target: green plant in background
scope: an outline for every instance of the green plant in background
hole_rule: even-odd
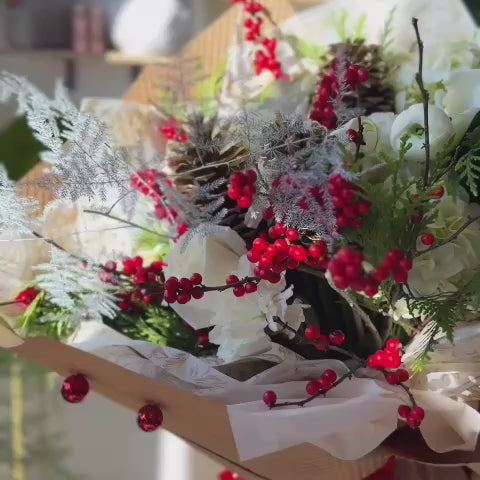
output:
[[[27,173],[39,160],[39,153],[43,150],[43,146],[33,137],[32,133],[27,124],[25,119],[22,117],[14,120],[7,128],[0,132],[0,163],[5,165],[11,179],[17,180]]]
[[[480,20],[480,2],[477,0],[465,0],[465,2],[468,7],[477,21],[477,24]]]

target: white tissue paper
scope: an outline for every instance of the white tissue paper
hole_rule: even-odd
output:
[[[107,360],[140,374],[169,383],[195,394],[222,401],[227,407],[240,459],[243,461],[307,442],[315,445],[340,459],[355,460],[372,451],[397,428],[397,409],[400,404],[408,403],[408,398],[402,389],[388,384],[382,380],[359,378],[344,381],[327,394],[326,398],[318,398],[302,408],[291,407],[268,410],[262,400],[263,393],[271,388],[276,391],[279,402],[306,399],[305,380],[319,377],[325,369],[332,368],[340,375],[347,371],[344,363],[334,360],[307,361],[282,347],[276,346],[266,354],[249,358],[268,360],[278,364],[243,382],[231,378],[215,369],[218,361],[198,358],[178,350],[129,339],[99,323],[85,322],[71,341],[73,346],[93,353]],[[474,450],[480,430],[480,414],[468,405],[431,391],[412,390],[417,403],[425,409],[426,415],[420,429],[429,447],[440,453],[452,450]]]

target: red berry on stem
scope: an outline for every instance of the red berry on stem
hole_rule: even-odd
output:
[[[253,246],[254,250],[255,250],[262,253],[263,252],[264,252],[268,245],[267,241],[262,238],[256,238],[253,242]]]
[[[404,271],[409,272],[413,267],[413,262],[411,258],[407,257],[406,257],[399,261],[398,266]]]
[[[319,258],[325,254],[328,250],[326,243],[322,241],[320,241],[315,244],[310,246],[308,250],[309,255],[314,258]]]
[[[381,266],[376,269],[374,273],[374,277],[378,282],[382,282],[386,280],[389,276],[390,273],[389,270],[384,267]]]
[[[232,185],[228,190],[227,193],[228,197],[233,200],[238,200],[242,195],[242,189],[241,187]]]
[[[253,201],[253,200],[251,196],[243,196],[239,198],[237,202],[238,206],[243,209],[247,209],[252,205]]]
[[[406,420],[409,427],[413,429],[416,429],[421,423],[421,421],[416,418],[411,412],[410,414]]]
[[[179,282],[179,287],[183,290],[188,292],[192,290],[193,288],[193,284],[191,280],[187,278],[181,278]]]
[[[289,229],[286,231],[286,235],[287,239],[293,242],[298,240],[300,236],[299,237],[299,232],[295,229]]]
[[[239,280],[238,276],[234,275],[229,275],[226,280],[226,285],[231,285],[239,282]]]
[[[322,376],[322,377],[319,378],[317,382],[319,384],[320,388],[322,391],[326,391],[330,389],[332,386],[332,384],[329,379]]]
[[[385,377],[387,382],[391,385],[396,385],[400,384],[400,380],[398,374],[395,372],[390,372]]]
[[[337,375],[335,371],[331,369],[327,369],[322,375],[322,378],[324,378],[332,384],[336,382],[337,378]]]
[[[175,303],[177,300],[177,292],[173,290],[166,290],[164,294],[164,301],[170,304]]]
[[[356,130],[352,129],[348,129],[346,133],[347,136],[350,142],[355,143],[353,144],[358,145],[360,142],[360,136],[358,132]]]
[[[252,249],[247,253],[247,257],[250,262],[252,263],[256,263],[260,260],[261,256],[261,254],[259,251]]]
[[[411,409],[409,406],[405,405],[400,405],[398,408],[398,414],[401,418],[405,418],[405,419],[410,415]]]
[[[410,416],[412,416],[418,420],[419,422],[423,421],[423,420],[425,416],[425,412],[423,408],[419,407],[414,407],[416,408],[413,408],[410,414]]]
[[[195,299],[200,299],[204,297],[205,293],[200,287],[195,287],[191,292],[192,297]]]
[[[270,407],[276,404],[277,400],[277,396],[275,392],[270,390],[271,391],[266,391],[263,396],[263,400],[266,405]]]
[[[337,275],[332,277],[336,287],[342,290],[349,288],[350,283],[348,279],[346,277]]]
[[[402,344],[399,339],[396,338],[392,338],[387,341],[385,349],[388,351],[391,351],[396,353],[400,349],[402,348]]]
[[[345,264],[350,264],[355,262],[355,254],[353,249],[348,247],[343,247],[345,248],[342,248],[337,252],[336,259]]]
[[[198,273],[194,273],[190,278],[190,279],[194,286],[195,285],[199,285],[202,283],[203,279],[202,275]]]
[[[241,187],[246,183],[246,178],[242,172],[235,172],[230,178],[230,182],[232,186],[236,186]]]
[[[233,289],[233,294],[237,297],[242,297],[245,295],[246,291],[244,286],[242,285],[238,286]]]
[[[344,332],[340,330],[334,330],[336,331],[330,333],[329,336],[330,343],[333,345],[340,346],[345,342],[346,336]]]
[[[435,238],[433,234],[425,234],[421,236],[421,241],[424,245],[428,246],[432,245],[435,241]]]
[[[316,349],[320,351],[326,351],[328,348],[329,343],[329,339],[328,336],[324,335],[321,334],[317,339],[315,346]]]
[[[319,327],[317,326],[310,326],[306,328],[305,333],[305,337],[308,341],[313,342],[317,341],[320,337],[321,333]]]
[[[162,425],[163,421],[163,413],[161,409],[158,405],[150,404],[142,407],[138,412],[137,419],[137,423],[141,430],[147,432],[151,432],[155,431]]]
[[[403,284],[407,283],[408,279],[408,273],[409,272],[402,270],[395,272],[393,276],[394,281],[398,284]]]
[[[248,282],[245,286],[245,291],[247,294],[254,293],[257,291],[257,284],[253,282]]]
[[[257,178],[257,173],[253,170],[248,170],[244,172],[244,174],[246,179],[250,184],[254,184],[256,182]]]
[[[289,246],[286,240],[282,239],[277,239],[274,244],[278,251],[283,252],[287,252],[289,248]],[[288,231],[287,233],[287,239],[288,237]]]
[[[78,403],[82,401],[87,395],[90,389],[88,379],[84,375],[80,374],[76,374],[70,376],[64,380],[61,391],[62,396],[67,402],[72,403]]]
[[[179,287],[179,282],[178,278],[174,277],[169,277],[165,282],[165,289],[168,291],[177,291]]]
[[[398,368],[401,364],[401,357],[399,353],[385,352],[384,368],[393,369]]]
[[[377,281],[374,279],[368,279],[365,287],[364,290],[365,295],[369,297],[373,297],[377,294],[379,290],[379,286]]]
[[[307,256],[307,252],[306,250],[303,246],[299,245],[292,245],[289,251],[289,254],[291,257],[299,262],[303,262],[306,258]]]
[[[249,197],[253,197],[256,192],[256,190],[255,185],[250,184],[246,184],[242,189],[242,194],[245,196]]]
[[[405,369],[398,369],[396,372],[397,376],[398,375],[400,383],[403,383],[409,380],[410,376],[409,372]]]
[[[274,214],[273,209],[272,207],[268,207],[263,214],[263,219],[266,220],[270,220],[273,218]]]
[[[279,236],[285,235],[287,230],[286,225],[283,223],[276,223],[278,224],[274,225],[274,228],[276,232]]]
[[[357,72],[357,78],[360,83],[364,83],[368,81],[369,79],[369,73],[367,69],[363,68],[358,68]]]
[[[182,292],[178,294],[176,301],[180,304],[184,304],[188,303],[191,299],[191,294],[187,292]]]
[[[306,385],[306,391],[308,395],[313,396],[318,395],[321,389],[320,385],[317,381],[313,380],[311,381],[309,381]]]

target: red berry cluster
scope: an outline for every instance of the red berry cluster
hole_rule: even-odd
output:
[[[21,303],[26,307],[30,306],[30,305],[36,298],[40,293],[40,290],[37,289],[33,287],[29,287],[20,292],[15,299],[16,302]]]
[[[165,177],[165,174],[154,169],[146,169],[148,170],[139,171],[131,176],[132,187],[138,190],[143,194],[150,197],[156,203],[155,208],[155,216],[160,220],[167,219],[171,224],[176,219],[178,215],[174,208],[165,206],[164,201],[165,196],[160,187],[158,180],[159,177]],[[166,181],[167,185],[173,187],[173,182],[167,178]]]
[[[180,142],[185,142],[188,140],[187,136],[179,131],[179,122],[175,117],[170,117],[168,124],[161,127],[161,133],[169,140],[174,140]]]
[[[306,340],[314,344],[316,349],[320,351],[326,351],[329,345],[341,346],[345,341],[345,333],[340,330],[332,331],[328,336],[323,334],[322,334],[318,326],[310,326],[306,328],[304,333]]]
[[[361,190],[358,186],[350,182],[340,175],[332,175],[329,180],[329,191],[331,195],[336,214],[338,230],[340,231],[347,227],[361,228],[362,224],[362,217],[368,215],[371,209],[371,203],[361,198],[358,194]]]
[[[377,281],[382,282],[389,278],[390,275],[397,284],[405,284],[408,279],[408,274],[414,265],[412,259],[407,256],[406,253],[398,249],[391,249],[383,262],[375,271],[374,276]]]
[[[250,262],[257,264],[254,271],[255,276],[273,283],[278,283],[281,279],[281,273],[287,270],[294,270],[298,269],[301,263],[314,267],[325,268],[328,261],[328,249],[326,243],[322,241],[318,241],[307,248],[300,244],[296,243],[300,238],[298,230],[292,228],[288,229],[286,225],[282,223],[278,223],[269,227],[268,235],[264,235],[257,238],[253,241],[252,247],[247,254],[247,256]]]
[[[309,381],[306,385],[306,391],[308,395],[313,396],[317,396],[322,393],[326,392],[332,388],[337,380],[337,375],[335,371],[331,369],[327,369],[320,377],[318,380],[313,380]]]
[[[344,290],[350,288],[358,292],[362,292],[369,297],[373,297],[378,293],[379,287],[379,281],[374,278],[374,276],[365,273],[362,265],[364,258],[362,252],[353,249],[349,247],[344,247],[339,250],[334,258],[328,263],[328,270],[332,277],[333,281],[337,288]]]
[[[201,299],[204,295],[204,290],[201,285],[203,280],[202,275],[198,273],[193,273],[190,278],[183,277],[179,279],[173,276],[168,278],[165,282],[164,288],[165,286],[164,300],[170,304],[176,303],[181,304],[185,304],[191,301],[193,299]]]
[[[127,258],[123,260],[123,270],[119,270],[116,262],[107,262],[104,269],[100,274],[100,278],[106,283],[117,283],[120,274],[130,277],[133,285],[132,289],[126,292],[122,293],[122,300],[119,305],[121,310],[126,311],[133,311],[137,310],[141,303],[149,305],[155,303],[160,303],[161,297],[151,292],[153,285],[157,286],[162,283],[164,279],[163,268],[166,265],[160,261],[153,261],[149,266],[144,266],[143,257],[137,256],[133,258]]]
[[[313,105],[313,109],[311,113],[311,118],[329,129],[334,129],[337,125],[337,117],[331,103],[339,96],[339,81],[337,73],[337,63],[335,60],[330,63],[330,70],[328,74],[323,77],[318,87],[316,98]],[[348,86],[354,92],[358,85],[367,82],[369,78],[369,74],[366,69],[358,65],[351,64],[346,67],[345,78],[341,80]]]
[[[245,39],[249,42],[255,42],[260,48],[256,51],[254,64],[257,75],[259,75],[264,71],[269,71],[274,75],[276,79],[284,79],[285,77],[283,73],[281,64],[278,60],[277,55],[277,48],[278,44],[276,39],[272,38],[268,38],[261,34],[264,21],[260,15],[264,10],[263,5],[255,0],[232,0],[232,3],[240,3],[244,5],[244,11],[250,16],[244,21],[244,26],[246,30]]]
[[[254,281],[241,282],[237,275],[229,275],[226,280],[226,285],[233,287],[233,294],[237,297],[242,297],[246,294],[256,293],[257,289],[257,283]]]
[[[367,363],[368,367],[376,370],[397,369],[401,366],[401,355],[402,343],[397,339],[394,338],[387,341],[386,346],[384,350],[379,350],[368,358]],[[408,380],[408,372],[405,370],[407,376],[405,379],[405,372],[398,374],[398,378],[402,380],[394,384],[398,384]]]
[[[419,427],[423,420],[425,416],[425,412],[423,408],[416,406],[412,408],[407,405],[400,405],[398,409],[398,414],[400,417],[405,419],[410,428],[415,429]]]
[[[227,194],[230,199],[235,200],[240,208],[247,209],[253,204],[253,198],[256,193],[256,188],[255,184],[258,176],[254,170],[247,170],[244,172],[236,172],[230,176],[230,185]]]

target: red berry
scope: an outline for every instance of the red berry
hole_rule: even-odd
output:
[[[272,207],[268,207],[263,214],[263,219],[266,220],[271,220],[274,216],[273,208]]]
[[[398,284],[403,284],[407,283],[408,279],[408,272],[403,270],[398,270],[400,271],[395,272],[393,276],[394,281]]]
[[[399,349],[403,348],[402,347],[402,344],[399,339],[395,338],[392,338],[387,341],[385,349],[387,351],[389,351],[397,353]]]
[[[257,173],[253,170],[248,170],[244,172],[245,177],[248,183],[252,184],[256,182],[257,178]]]
[[[230,178],[230,182],[232,186],[242,187],[246,183],[246,179],[245,175],[241,172],[235,172]]]
[[[287,239],[293,242],[298,240],[299,238],[299,232],[295,229],[289,229],[286,231],[286,235]]]
[[[235,275],[229,275],[226,280],[226,285],[231,285],[239,282],[239,278]]]
[[[393,369],[398,368],[401,364],[401,357],[399,353],[397,352],[398,353],[385,352],[384,368]]]
[[[444,196],[445,190],[443,186],[440,187],[440,188],[433,192],[429,194],[429,197],[432,198],[440,199],[441,198]]]
[[[291,270],[295,270],[299,268],[299,264],[300,265],[298,261],[292,258],[290,258],[287,262],[287,269]]]
[[[392,249],[388,252],[387,257],[391,262],[395,264],[397,263],[405,257],[405,253],[401,250],[399,249]]]
[[[255,185],[250,184],[246,184],[242,189],[242,193],[243,195],[248,197],[252,197],[255,195],[256,191]]]
[[[267,241],[262,238],[256,238],[253,242],[253,249],[259,252],[264,252],[268,245]]]
[[[62,396],[67,402],[72,403],[78,403],[82,401],[87,395],[90,389],[88,379],[84,375],[80,374],[74,374],[65,379],[62,386],[61,392]]]
[[[385,377],[387,382],[391,385],[397,385],[401,382],[400,381],[399,377],[396,372],[390,372]]]
[[[232,185],[228,190],[227,193],[228,197],[233,200],[238,200],[242,195],[242,189],[241,187]]]
[[[276,245],[274,244],[270,244],[269,246],[268,244],[265,254],[268,256],[272,257],[276,256],[279,251]]]
[[[162,425],[163,421],[163,413],[161,409],[158,405],[150,404],[142,407],[138,412],[137,419],[137,423],[140,428],[141,429],[146,432],[151,432],[155,431]]]
[[[354,87],[358,80],[357,72],[358,72],[359,67],[356,65],[349,65],[346,70],[345,75],[345,81],[352,87]]]
[[[319,329],[318,326],[311,326],[306,328],[305,333],[305,337],[308,341],[313,342],[317,341],[320,337],[321,334]]]
[[[348,288],[349,288],[350,283],[348,279],[346,277],[337,275],[335,276],[333,276],[333,280],[337,288],[341,289],[339,290],[344,290]]]
[[[415,418],[420,422],[425,418],[425,412],[423,408],[419,407],[414,407],[409,415]]]
[[[404,369],[398,369],[396,372],[399,378],[400,383],[403,383],[409,380],[410,376],[408,370]]]
[[[386,356],[384,352],[380,350],[373,355],[375,364],[379,367],[383,368],[385,363]]]
[[[165,282],[165,289],[168,291],[176,292],[178,290],[179,286],[179,282],[178,278],[174,277],[169,277]]]
[[[281,276],[280,274],[272,271],[268,273],[267,280],[271,283],[275,284],[280,282],[282,277]]]
[[[358,132],[356,130],[352,129],[348,129],[346,133],[347,136],[350,142],[355,143],[353,144],[358,145],[360,142],[360,136]]]
[[[272,257],[267,255],[262,255],[258,263],[259,263],[259,266],[264,269],[268,269],[271,266],[272,262]]]
[[[421,421],[416,418],[411,412],[410,414],[407,418],[407,423],[410,428],[414,429],[418,428],[421,423]]]
[[[424,245],[428,246],[432,245],[435,241],[435,238],[433,234],[425,234],[421,236],[421,241]]]
[[[294,245],[290,247],[289,254],[291,257],[299,262],[303,262],[306,258],[307,256],[307,252],[305,248],[303,246],[299,245]]]
[[[328,264],[328,270],[332,276],[344,276],[345,274],[345,268],[344,263],[337,259],[332,259]]]
[[[372,369],[377,369],[381,367],[378,364],[374,355],[373,355],[369,357],[367,361],[367,366]]]
[[[354,280],[358,279],[361,275],[361,271],[359,265],[355,264],[350,264],[345,267],[345,275],[348,279],[353,280]]]
[[[360,201],[357,206],[358,212],[360,215],[365,216],[369,214],[371,210],[371,203],[364,201]]]
[[[378,282],[382,282],[386,280],[388,277],[390,273],[389,270],[382,266],[376,269],[374,273],[374,277]]]
[[[181,289],[187,292],[190,292],[193,288],[193,284],[191,280],[187,278],[181,278],[179,282],[179,285]]]
[[[322,241],[320,241],[315,244],[310,246],[308,252],[310,256],[317,259],[327,253],[328,249],[326,243]]]
[[[239,285],[233,289],[233,294],[237,297],[241,297],[245,295],[246,291],[244,286],[243,285]]]
[[[200,287],[195,287],[191,292],[192,297],[196,299],[202,299],[205,293]]]
[[[379,290],[379,286],[377,281],[374,279],[367,279],[367,282],[365,286],[364,291],[365,295],[369,297],[373,297],[377,294]]]
[[[335,371],[331,369],[327,369],[322,375],[321,377],[324,378],[332,384],[336,382],[337,378],[337,375]]]
[[[309,381],[306,385],[306,391],[308,395],[313,396],[318,395],[321,389],[320,385],[317,381],[313,380],[311,381]]]
[[[260,260],[261,256],[261,254],[259,251],[252,249],[247,253],[247,257],[250,262],[252,263],[256,263]]]
[[[282,239],[277,239],[274,244],[278,251],[281,252],[287,252],[289,248],[289,246],[286,240]],[[288,237],[288,231],[287,233],[287,239]]]
[[[143,298],[143,302],[150,305],[153,303],[153,299],[151,295],[144,295]]]
[[[167,303],[171,304],[176,302],[177,300],[177,292],[174,290],[166,290],[164,294],[164,299]]]
[[[270,407],[271,407],[276,404],[277,400],[277,396],[275,392],[270,390],[271,391],[266,391],[263,396],[263,400],[266,405]]]
[[[413,267],[413,262],[411,258],[406,257],[399,261],[399,262],[398,266],[404,271],[409,272]]]
[[[199,285],[202,283],[203,279],[202,275],[198,273],[194,273],[190,278],[190,279],[194,286],[195,285]]]
[[[287,229],[285,224],[283,223],[278,223],[274,226],[275,232],[276,230],[277,235],[281,236],[286,234]]]
[[[360,83],[364,83],[368,81],[369,79],[369,73],[367,69],[363,68],[358,68],[357,72],[357,78]]]
[[[345,247],[343,248],[342,248],[337,252],[336,259],[341,262],[345,264],[350,264],[355,262],[355,256],[353,248]]]
[[[328,336],[322,334],[317,338],[317,342],[315,346],[316,346],[317,350],[322,351],[326,351],[328,347],[329,343],[329,339]]]
[[[178,294],[176,302],[180,304],[184,304],[188,303],[191,299],[191,294],[187,292],[182,292]]]
[[[329,336],[330,343],[333,345],[339,346],[343,344],[344,343],[346,338],[345,333],[340,330],[334,330],[336,331],[330,333]]]
[[[200,334],[198,338],[198,344],[204,346],[209,345],[209,343],[210,343],[208,334]]]
[[[254,293],[257,291],[257,284],[253,282],[247,282],[245,286],[245,291],[247,294]]]
[[[409,406],[405,405],[400,405],[398,408],[398,414],[401,418],[405,418],[405,419],[409,416],[411,412],[411,408]]]
[[[251,196],[243,196],[239,198],[237,202],[238,206],[243,209],[247,209],[252,205],[253,201],[253,200]]]
[[[322,377],[319,378],[317,382],[319,384],[321,391],[325,392],[325,391],[329,390],[332,386],[332,383],[326,378],[322,376]]]

